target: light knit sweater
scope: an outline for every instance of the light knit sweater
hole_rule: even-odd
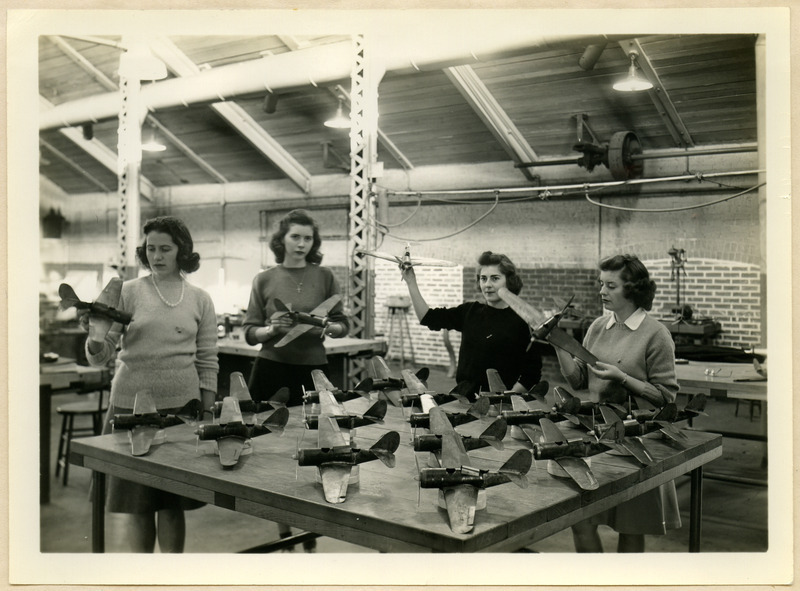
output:
[[[675,373],[674,342],[668,329],[660,322],[650,316],[640,307],[625,323],[616,322],[613,317],[601,316],[591,324],[582,344],[601,361],[618,366],[625,373],[654,387],[664,398],[665,402],[673,402],[679,389]],[[563,373],[572,388],[589,390],[591,400],[624,403],[629,395],[627,389],[619,383],[599,378],[587,368],[585,363],[576,358],[577,370],[571,374]]]
[[[111,394],[112,405],[123,408],[132,409],[137,392],[149,388],[158,409],[181,407],[190,400],[200,398],[200,388],[216,392],[218,368],[216,327],[216,316],[212,300],[205,291],[186,282],[183,300],[176,307],[169,307],[160,299],[150,275],[123,283],[119,306],[121,310],[132,313],[133,320],[126,327],[115,322],[105,340],[102,350],[93,356],[86,345],[87,359],[91,365],[106,365],[116,354],[116,365]]]
[[[309,313],[330,297],[341,293],[332,269],[314,264],[301,268],[289,268],[279,265],[257,274],[253,281],[249,304],[243,325],[247,343],[253,345],[259,344],[254,332],[259,328],[266,325],[273,314],[278,311],[275,302],[276,297],[294,311]],[[323,365],[328,363],[320,328],[315,327],[284,346],[276,349],[275,345],[288,330],[280,329],[263,344],[257,356],[274,361],[294,365]],[[343,336],[349,331],[349,321],[341,301],[326,315],[330,321],[341,323],[345,330]]]

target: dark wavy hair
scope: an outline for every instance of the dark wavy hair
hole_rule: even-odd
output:
[[[478,258],[479,271],[476,275],[476,281],[480,282],[480,267],[489,266],[497,266],[506,278],[506,286],[509,291],[516,295],[521,292],[523,285],[522,280],[518,273],[515,265],[506,255],[489,251],[485,251]]]
[[[147,235],[151,232],[157,232],[169,234],[178,248],[177,263],[180,270],[187,273],[191,273],[199,269],[200,263],[200,255],[193,251],[193,242],[190,232],[182,220],[172,216],[160,216],[146,221],[143,230],[145,238],[141,246],[136,247],[136,255],[141,264],[146,268],[151,269],[146,255]]]
[[[306,226],[310,226],[313,230],[313,242],[312,247],[306,257],[307,263],[317,264],[321,263],[323,256],[319,251],[321,244],[321,239],[318,226],[316,222],[305,209],[295,209],[286,214],[280,221],[278,230],[272,236],[269,245],[278,263],[283,263],[285,256],[285,246],[283,240],[292,224]]]
[[[604,271],[620,271],[620,277],[623,282],[623,296],[645,310],[651,310],[654,297],[657,290],[656,283],[652,280],[646,267],[636,255],[622,254],[613,256],[603,259],[599,264],[599,270]]]

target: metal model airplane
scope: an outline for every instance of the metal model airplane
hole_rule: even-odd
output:
[[[382,423],[388,407],[386,400],[378,400],[361,415],[349,413],[342,404],[338,402],[330,391],[320,389],[318,393],[320,408],[320,414],[306,416],[305,422],[308,429],[318,429],[320,423],[324,422],[324,417],[330,417],[340,428],[349,429],[354,429],[358,427]]]
[[[512,396],[518,396],[527,401],[536,400],[542,404],[547,405],[545,397],[549,389],[549,383],[546,381],[541,381],[533,386],[527,393],[519,393],[508,389],[497,371],[491,368],[486,370],[487,379],[489,388],[489,392],[479,392],[477,396],[488,398],[492,405],[511,403]]]
[[[280,389],[267,401],[253,401],[245,380],[241,372],[232,372],[230,375],[230,383],[229,396],[235,398],[238,402],[239,408],[243,416],[243,421],[247,424],[252,424],[256,422],[254,416],[281,407],[285,407],[290,397],[289,389],[285,387]],[[211,412],[216,419],[220,417],[224,402],[224,400],[215,402]]]
[[[195,432],[200,440],[207,441],[212,440],[216,441],[221,465],[227,468],[233,467],[237,464],[248,441],[254,437],[272,433],[281,434],[289,418],[289,411],[285,406],[277,409],[262,423],[247,424],[244,420],[239,401],[235,396],[226,396],[222,402],[222,408],[218,423],[200,425]]]
[[[584,458],[608,451],[609,447],[621,441],[624,437],[624,429],[619,425],[608,429],[600,436],[595,438],[585,437],[569,440],[553,422],[546,418],[542,418],[539,423],[542,430],[542,441],[533,441],[533,457],[537,460],[553,460],[564,474],[550,468],[547,470],[552,474],[558,476],[569,476],[582,490],[596,490],[600,484]]]
[[[149,390],[142,390],[136,394],[133,411],[131,414],[115,414],[111,422],[114,430],[128,430],[132,456],[140,456],[148,453],[158,432],[168,427],[185,423],[192,425],[196,425],[202,417],[202,404],[200,400],[194,399],[189,402],[176,414],[161,414],[157,409]]]
[[[461,435],[462,441],[466,450],[470,451],[490,446],[499,450],[504,450],[503,440],[507,431],[507,424],[502,418],[498,418],[489,425],[481,434],[476,437]],[[415,435],[413,444],[415,452],[427,452],[436,453],[441,452],[443,437],[441,433],[430,433],[416,436]]]
[[[275,348],[284,346],[303,334],[315,327],[324,328],[329,324],[327,317],[329,313],[341,300],[341,296],[337,294],[324,301],[316,307],[309,313],[293,311],[290,304],[284,304],[279,298],[274,298],[275,305],[278,311],[274,313],[271,317],[273,319],[287,316],[291,318],[294,324],[290,330],[275,344]],[[320,337],[324,338],[324,329]]]
[[[393,376],[384,358],[380,356],[373,356],[370,361],[373,375],[372,389],[378,391],[390,401],[395,406],[402,406],[401,394],[401,390],[407,387],[404,378]],[[422,368],[414,374],[419,380],[426,381],[430,373],[429,368]]]
[[[488,414],[490,405],[489,400],[484,398],[476,400],[465,412],[453,412],[437,406],[426,412],[415,413],[411,413],[408,420],[412,428],[430,428],[430,411],[437,409],[443,413],[453,427],[468,423],[479,419]]]
[[[440,259],[421,257],[411,257],[410,252],[410,243],[406,243],[402,257],[391,254],[378,251],[358,249],[354,252],[386,260],[397,263],[402,270],[410,267],[419,266],[454,267],[458,265],[450,261]]]
[[[431,429],[442,436],[441,467],[419,469],[419,483],[421,488],[437,488],[441,490],[448,515],[450,527],[454,532],[463,534],[468,533],[473,529],[478,502],[478,491],[494,486],[511,482],[525,489],[528,485],[526,475],[532,464],[532,455],[526,450],[518,450],[495,472],[479,469],[468,455],[461,436],[456,433],[443,409],[435,408],[430,410],[431,418]]]
[[[557,326],[561,317],[569,305],[569,301],[560,312],[548,318],[538,310],[504,287],[497,289],[498,296],[510,306],[530,327],[532,340],[537,339],[546,341],[566,351],[575,357],[580,359],[590,365],[594,365],[598,361],[596,357],[565,331]]]
[[[452,401],[457,399],[456,395],[452,393],[438,393],[432,390],[428,390],[426,384],[421,380],[411,370],[405,369],[401,371],[406,391],[399,396],[403,407],[412,406],[420,400],[420,396],[427,395],[431,397],[437,405]]]
[[[542,439],[540,424],[542,419],[547,419],[554,422],[562,420],[566,417],[551,409],[533,408],[524,400],[519,396],[511,396],[512,411],[501,411],[500,416],[506,421],[508,425],[518,427],[533,444]]]
[[[324,391],[328,391],[333,395],[337,402],[343,402],[358,398],[368,398],[370,390],[372,390],[372,378],[367,378],[359,382],[353,390],[348,390],[344,391],[336,388],[330,381],[322,370],[316,369],[311,372],[312,379],[314,384],[314,390],[304,392],[303,399],[305,403],[319,403],[319,392]]]
[[[64,282],[59,287],[59,294],[61,298],[60,309],[64,310],[74,307],[79,311],[86,310],[99,325],[101,334],[106,335],[114,321],[127,326],[132,320],[132,314],[118,309],[122,286],[122,280],[116,277],[111,279],[94,302],[86,302],[80,300],[72,287]]]
[[[319,420],[318,439],[318,448],[299,449],[296,458],[299,466],[314,466],[318,467],[326,501],[330,503],[341,503],[345,501],[352,467],[362,463],[378,459],[388,467],[393,468],[395,464],[395,452],[399,446],[400,436],[396,431],[391,431],[383,435],[373,446],[365,451],[347,443],[337,423],[332,417],[321,415]]]
[[[621,422],[627,438],[637,438],[653,432],[661,432],[667,439],[680,446],[688,445],[688,438],[685,433],[674,425],[680,415],[674,403],[669,403],[655,413],[651,418],[647,418],[646,414],[642,414],[638,418],[622,419],[611,409],[601,408],[601,413],[606,424],[614,422]],[[691,414],[683,414],[684,418],[691,418]]]

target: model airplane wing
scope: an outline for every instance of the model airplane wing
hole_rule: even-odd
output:
[[[240,408],[238,399],[232,396],[228,396],[223,399],[222,409],[220,413],[219,424],[239,423],[243,423],[243,417]]]
[[[490,368],[486,370],[487,379],[489,391],[493,393],[502,393],[508,389],[500,376],[498,370]]]
[[[356,252],[396,263],[401,266],[405,265],[416,266],[454,267],[458,265],[450,261],[440,259],[425,257],[410,257],[408,253],[408,246],[406,250],[404,257],[401,257],[379,251],[360,249]]]
[[[331,391],[327,390],[319,390],[320,412],[320,419],[324,416],[331,417],[344,415],[348,414],[342,405],[335,398]]]
[[[539,424],[542,430],[544,440],[549,443],[566,443],[568,440],[556,425],[550,420],[546,418],[540,419]]]
[[[521,412],[522,411],[526,411],[530,410],[530,408],[521,396],[515,395],[511,395],[511,402],[513,411]]]
[[[148,425],[138,425],[129,431],[129,437],[131,445],[131,452],[133,456],[140,456],[148,453],[155,437],[160,427]],[[142,390],[136,394],[134,404],[133,415],[141,415],[154,414],[158,412],[149,390]]]
[[[383,252],[379,251],[359,249],[355,252],[366,255],[400,264],[402,263],[402,259],[398,256]]]
[[[310,312],[311,315],[324,317],[328,315],[333,308],[341,301],[341,297],[339,294],[335,294],[321,303]]]
[[[275,345],[275,347],[282,347],[294,340],[301,335],[307,332],[313,328],[313,326],[309,324],[297,324],[288,331]]]
[[[547,341],[571,354],[573,356],[580,359],[590,365],[594,365],[598,360],[595,356],[584,347],[576,340],[562,329],[558,327],[554,327],[547,336]]]
[[[345,446],[348,445],[336,421],[331,416],[321,416],[319,422],[318,428],[319,434],[319,448],[326,449]]]
[[[323,371],[318,369],[314,369],[316,370],[312,370],[311,375],[314,385],[315,390],[320,391],[322,390],[333,391],[337,389],[334,386],[329,380]]]
[[[322,483],[324,495],[327,502],[335,504],[345,502],[347,489],[352,467],[350,465],[332,464],[324,464],[318,467]]]
[[[570,457],[562,457],[554,460],[573,480],[582,490],[594,490],[599,487],[599,483],[586,463],[582,458]]]
[[[498,296],[504,301],[527,323],[531,326],[537,326],[547,319],[541,312],[526,302],[521,298],[504,287],[500,287],[497,291]]]
[[[441,408],[435,408],[431,410],[431,421],[432,431],[436,434],[442,436],[442,467],[446,469],[460,469],[471,466],[471,461],[467,453],[461,438],[455,431]]]
[[[457,485],[457,486],[445,488],[443,492],[449,520],[451,528],[454,532],[464,534],[468,533],[473,530],[476,509],[477,505],[478,487],[470,485]]]
[[[388,379],[391,377],[391,373],[386,362],[384,358],[380,356],[374,356],[371,360],[374,373],[376,378],[381,379]]]
[[[425,384],[410,370],[405,369],[400,372],[407,388],[410,394],[421,394],[427,391]]]
[[[457,263],[445,260],[433,258],[425,257],[419,257],[415,256],[411,257],[410,261],[413,266],[425,266],[448,267],[453,267],[457,266]]]
[[[219,454],[220,462],[223,467],[230,467],[237,464],[245,444],[245,440],[238,437],[223,437],[217,440],[217,447]]]

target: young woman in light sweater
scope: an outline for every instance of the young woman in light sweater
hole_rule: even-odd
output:
[[[136,393],[148,389],[159,411],[174,412],[193,399],[201,399],[204,408],[210,408],[216,398],[218,366],[216,336],[216,317],[213,302],[205,291],[186,282],[184,275],[199,269],[199,255],[193,251],[193,242],[189,231],[180,219],[165,216],[148,220],[144,226],[145,241],[137,250],[137,258],[151,274],[123,283],[119,308],[132,314],[133,320],[125,327],[115,322],[106,335],[98,334],[99,329],[89,315],[89,337],[86,343],[87,360],[93,365],[105,365],[116,356],[115,373],[112,383],[109,416],[132,412]],[[108,480],[108,511],[129,514],[130,527],[127,532],[132,552],[153,552],[157,538],[161,552],[183,552],[185,537],[184,510],[198,508],[203,503],[111,476]]]
[[[643,263],[634,255],[615,255],[600,262],[599,291],[603,306],[612,314],[598,317],[587,330],[583,345],[600,360],[592,367],[556,347],[562,374],[573,389],[589,389],[591,401],[626,403],[630,395],[641,398],[657,408],[674,401],[679,388],[676,378],[674,344],[668,329],[645,312],[651,309],[656,287]],[[646,534],[663,535],[667,529],[679,528],[681,524],[674,482],[670,482],[574,526],[573,536],[577,552],[603,552],[597,529],[597,524],[607,524],[619,533],[618,552],[644,552]]]

